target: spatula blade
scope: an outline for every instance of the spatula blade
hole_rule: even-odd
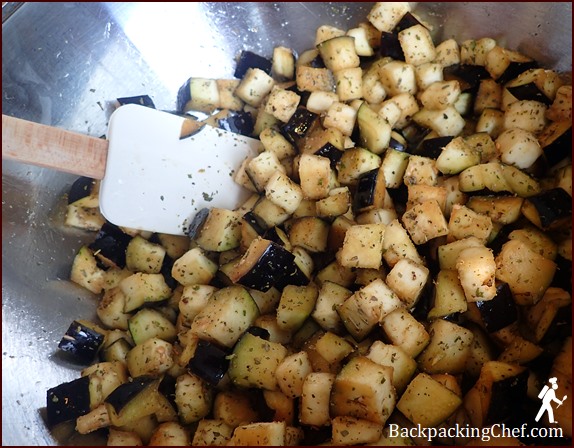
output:
[[[184,118],[179,116],[136,105],[126,105],[117,109],[111,116],[108,133],[109,145],[105,176],[102,181],[100,192],[100,209],[105,218],[117,225],[138,229],[177,235],[185,234],[188,226],[197,211],[205,207],[236,208],[250,193],[233,180],[235,172],[245,158],[256,155],[261,144],[258,140],[207,126],[192,137],[180,140],[180,131]]]

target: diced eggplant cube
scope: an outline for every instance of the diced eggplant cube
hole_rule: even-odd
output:
[[[389,57],[395,60],[405,61],[404,53],[399,41],[398,34],[393,32],[381,32],[381,41],[379,51],[380,57]]]
[[[195,239],[199,234],[200,231],[203,226],[209,215],[209,208],[205,207],[198,211],[195,215],[187,230],[187,234],[191,239]]]
[[[567,157],[571,157],[572,152],[572,129],[571,122],[556,122],[551,124],[543,131],[539,137],[539,141],[544,153],[545,158],[549,167],[553,167]]]
[[[103,347],[99,354],[100,361],[104,362],[108,362],[119,361],[125,363],[128,352],[133,348],[132,344],[125,338],[121,337],[108,346]]]
[[[191,95],[190,84],[191,78],[190,78],[179,88],[177,96],[177,113],[180,114],[184,113],[185,106],[192,100]]]
[[[318,115],[302,107],[298,107],[288,122],[281,127],[281,132],[292,144],[296,144],[297,140],[304,137],[317,119]]]
[[[431,132],[431,130],[425,127],[419,125],[413,122],[412,122],[401,130],[402,135],[410,148],[414,148],[418,147],[425,137],[425,136]]]
[[[152,99],[147,95],[139,95],[137,96],[117,98],[117,100],[120,106],[128,104],[132,104],[141,105],[147,107],[154,108],[155,110],[155,105]]]
[[[267,226],[261,218],[251,211],[249,211],[243,215],[242,219],[248,223],[255,231],[258,235],[262,235],[267,231]]]
[[[277,379],[275,375],[275,371],[280,363],[287,356],[287,349],[281,344],[277,342],[267,341],[257,336],[245,332],[233,349],[233,355],[230,360],[230,365],[228,371],[231,381],[238,387],[262,389],[273,390],[277,390]]]
[[[549,106],[552,104],[552,99],[548,98],[544,92],[532,81],[531,83],[509,87],[506,88],[516,99],[521,100],[529,100],[536,101],[540,102]]]
[[[353,206],[355,210],[359,212],[368,210],[374,208],[383,208],[385,188],[383,171],[378,168],[359,175],[356,192],[354,196],[354,202]]]
[[[229,275],[231,280],[244,286],[265,292],[278,283],[281,278],[293,270],[295,256],[280,245],[271,241],[258,237],[250,245],[246,253],[234,267]]]
[[[305,65],[312,68],[317,68],[321,69],[322,68],[326,68],[322,57],[318,51],[316,55],[316,56],[307,62]]]
[[[436,160],[440,155],[444,147],[453,140],[454,136],[447,136],[443,137],[430,138],[423,140],[417,149],[413,153],[413,154],[431,158]]]
[[[402,152],[407,152],[408,144],[406,140],[402,135],[395,131],[391,131],[391,137],[389,143],[389,148]]]
[[[543,192],[525,199],[522,210],[524,215],[539,228],[546,230],[555,225],[559,225],[571,216],[572,212],[572,198],[566,191],[561,188],[555,188]]]
[[[533,61],[520,62],[516,61],[511,61],[506,69],[498,79],[497,77],[497,82],[503,85],[517,77],[522,73],[528,70],[538,68],[537,62]]]
[[[272,67],[272,61],[264,57],[250,51],[245,50],[241,52],[238,60],[234,74],[234,78],[243,78],[243,77],[249,68],[258,68],[264,71],[265,73],[270,74]]]
[[[486,417],[485,425],[489,425],[502,422],[510,416],[516,409],[520,409],[527,395],[527,386],[529,374],[527,369],[517,375],[511,376],[492,383],[490,401]]]
[[[166,397],[172,406],[176,409],[175,395],[176,391],[176,378],[170,375],[164,375],[158,387],[158,391]]]
[[[87,177],[79,177],[72,185],[68,193],[68,204],[71,204],[81,199],[90,195],[94,186],[96,181],[94,179]]]
[[[90,394],[89,390],[90,380],[89,376],[84,376],[70,382],[64,383],[47,390],[47,418],[49,427],[53,427],[60,423],[73,420],[90,412]]]
[[[572,335],[572,304],[558,308],[555,315],[546,332],[540,342],[540,344],[544,346],[564,340]]]
[[[89,248],[93,251],[98,254],[98,258],[103,257],[121,268],[125,267],[126,263],[126,253],[127,247],[132,237],[124,232],[117,226],[108,222],[106,222],[100,230],[94,242],[89,245]]]
[[[555,261],[557,265],[557,269],[551,285],[556,287],[563,288],[571,294],[572,292],[572,261],[565,258],[560,254],[556,257]]]
[[[367,16],[367,20],[379,31],[392,31],[400,21],[403,16],[412,9],[411,4],[407,2],[378,2],[371,9]]]
[[[405,56],[405,61],[409,64],[416,66],[426,63],[432,62],[436,56],[436,52],[432,37],[428,29],[420,23],[411,27],[404,29],[398,33],[399,40]]]
[[[120,414],[123,409],[127,409],[129,405],[135,407],[137,397],[150,386],[154,385],[157,394],[157,387],[159,386],[159,382],[156,378],[149,376],[139,376],[128,382],[122,384],[115,389],[104,401],[114,410],[116,414]]]
[[[218,120],[218,126],[222,129],[235,133],[247,136],[252,136],[254,129],[254,121],[252,116],[250,113],[242,111],[230,111],[226,117]]]
[[[499,254],[502,249],[502,247],[509,239],[509,235],[512,230],[514,230],[514,226],[508,226],[508,225],[501,228],[497,233],[494,239],[490,240],[487,245],[493,252],[495,256]]]
[[[319,446],[329,442],[332,435],[332,431],[330,426],[324,426],[320,427],[307,425],[302,425],[303,434],[303,438],[301,442],[301,446]]]
[[[487,332],[492,333],[497,331],[511,324],[517,320],[518,316],[516,305],[513,299],[509,285],[505,282],[501,282],[496,285],[496,295],[492,300],[486,301],[479,301],[475,302],[481,316]]]
[[[174,260],[166,254],[163,260],[162,265],[160,272],[164,277],[166,283],[170,289],[174,290],[178,286],[178,282],[174,279],[171,272],[173,268]]]
[[[77,360],[82,363],[87,364],[91,363],[95,358],[104,341],[104,335],[76,321],[74,321],[69,327],[65,334],[59,343],[58,348],[69,353]]]
[[[203,340],[199,340],[194,355],[189,362],[187,366],[191,372],[204,380],[209,384],[213,386],[217,385],[224,376],[227,371],[229,364],[228,355],[227,351],[208,341]]]
[[[325,157],[329,159],[331,163],[331,168],[334,169],[336,168],[337,164],[341,158],[343,152],[332,144],[327,142],[325,145],[320,148],[314,153],[315,155]]]
[[[463,93],[467,92],[476,93],[479,87],[481,80],[490,78],[491,77],[488,71],[483,66],[466,64],[457,64],[444,68],[444,80],[446,81],[456,79],[461,83],[461,92]]]
[[[299,89],[296,83],[284,89],[287,90],[295,92],[300,98],[299,106],[307,107],[306,106],[307,102],[312,92],[308,91],[303,91]],[[323,63],[323,67],[324,69],[324,65]],[[321,62],[322,64],[322,59]]]
[[[285,271],[283,277],[277,279],[275,287],[281,291],[288,285],[300,286],[304,286],[308,284],[310,280],[296,263],[298,261],[295,259],[293,264],[288,271]]]
[[[425,25],[419,21],[412,13],[408,12],[401,18],[401,19],[397,25],[395,27],[393,31],[397,33],[403,30],[411,27],[417,25]]]
[[[397,214],[401,214],[405,211],[404,208],[405,208],[404,204],[406,204],[408,200],[408,187],[403,183],[397,188],[387,188],[387,191],[397,209]]]
[[[284,247],[290,250],[291,246],[288,235],[280,228],[276,226],[266,230],[262,235],[265,239],[267,239]]]

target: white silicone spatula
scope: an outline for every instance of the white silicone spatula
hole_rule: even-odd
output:
[[[236,208],[247,196],[249,192],[234,181],[234,173],[246,157],[257,155],[260,141],[206,125],[193,136],[180,140],[180,132],[185,118],[142,106],[129,104],[120,107],[111,116],[106,140],[87,136],[52,127],[2,115],[2,156],[5,158],[102,180],[100,191],[100,209],[105,218],[119,226],[171,234],[183,234],[197,211],[205,207]]]

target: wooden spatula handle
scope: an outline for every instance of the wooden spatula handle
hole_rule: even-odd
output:
[[[97,179],[103,178],[105,170],[108,147],[108,141],[103,139],[88,136],[8,116],[2,114],[2,157],[8,159]]]

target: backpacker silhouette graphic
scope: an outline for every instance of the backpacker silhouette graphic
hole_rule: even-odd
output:
[[[542,400],[542,404],[535,418],[535,420],[537,423],[546,411],[548,415],[548,419],[550,423],[556,423],[554,420],[554,412],[552,406],[552,402],[556,403],[558,404],[557,408],[561,406],[563,402],[568,398],[565,394],[561,401],[556,398],[555,390],[558,390],[557,378],[552,376],[548,381],[552,386],[545,385],[537,396]]]

